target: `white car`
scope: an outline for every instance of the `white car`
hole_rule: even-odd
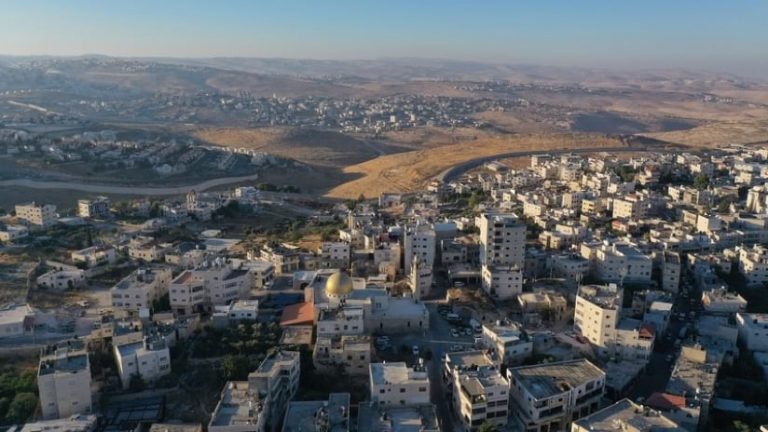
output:
[[[418,356],[420,353],[420,349],[418,345],[414,345],[412,349],[412,352],[414,356]]]
[[[454,337],[459,337],[458,331],[454,328],[453,327],[450,331],[451,336]]]

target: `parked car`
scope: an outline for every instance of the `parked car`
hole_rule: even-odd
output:
[[[420,349],[418,345],[414,345],[412,349],[412,352],[414,356],[418,356],[420,353]]]
[[[450,331],[451,336],[454,337],[459,337],[458,331],[454,328],[453,327]]]

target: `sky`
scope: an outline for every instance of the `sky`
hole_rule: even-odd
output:
[[[391,57],[420,57],[509,63],[620,68],[684,68],[723,71],[768,76],[768,0],[442,0],[41,0],[3,0],[0,4],[0,55],[71,55],[94,54],[141,57],[267,57],[333,59],[371,59]]]

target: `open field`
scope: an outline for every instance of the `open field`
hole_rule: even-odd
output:
[[[708,123],[689,130],[643,134],[641,135],[673,143],[682,144],[691,146],[714,147],[732,144],[745,144],[763,142],[768,141],[768,121],[743,122],[727,122],[727,121]]]
[[[475,159],[513,152],[531,150],[540,151],[557,150],[573,148],[596,148],[619,147],[623,144],[619,140],[599,135],[582,134],[578,135],[565,134],[561,135],[520,135],[476,140],[379,157],[344,169],[344,173],[358,175],[360,177],[330,190],[327,195],[336,198],[355,198],[362,194],[368,197],[378,196],[381,192],[403,192],[415,190],[423,186],[432,178],[447,169]]]
[[[294,159],[304,163],[320,166],[341,167],[361,162],[378,156],[379,152],[363,141],[340,133],[327,131],[278,128],[212,128],[199,130],[193,135],[197,138],[214,145],[233,148],[243,148],[271,153],[277,156]]]

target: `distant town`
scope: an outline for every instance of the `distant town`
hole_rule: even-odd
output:
[[[254,181],[215,192],[189,190],[180,196],[123,199],[83,194],[66,214],[49,202],[19,202],[0,217],[0,353],[7,366],[0,377],[0,415],[11,430],[232,432],[367,431],[672,431],[727,430],[736,418],[758,417],[768,409],[768,247],[768,145],[727,145],[716,149],[625,152],[536,153],[517,164],[498,158],[432,182],[423,190],[338,201]],[[51,140],[5,126],[1,140],[6,157],[23,158],[26,150],[44,151],[49,164],[84,159],[171,174],[199,163],[226,172],[288,162],[262,153],[227,151],[184,141],[161,145],[154,138],[122,139],[109,129]],[[163,102],[190,106],[204,102],[235,110],[241,104],[256,113],[255,122],[302,122],[346,128],[384,128],[416,122],[456,122],[442,110],[464,111],[447,101],[430,104],[416,98],[396,98],[377,103],[226,99],[203,97]]]

